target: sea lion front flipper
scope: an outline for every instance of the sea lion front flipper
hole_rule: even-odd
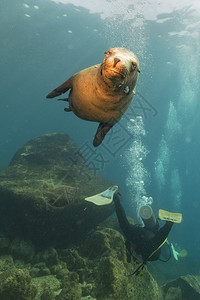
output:
[[[95,137],[93,141],[93,146],[95,147],[99,146],[102,142],[105,136],[112,127],[114,125],[110,125],[105,123],[100,123],[98,127],[97,131],[95,135]]]
[[[53,98],[58,96],[64,93],[70,89],[72,88],[72,77],[74,76],[71,77],[66,81],[62,84],[47,95],[46,98]]]

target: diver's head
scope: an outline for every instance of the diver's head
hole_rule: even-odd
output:
[[[157,223],[156,219],[154,215],[153,211],[151,207],[147,205],[145,205],[141,207],[139,211],[139,214],[146,228],[151,229],[155,227]]]

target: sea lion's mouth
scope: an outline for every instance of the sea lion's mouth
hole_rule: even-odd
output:
[[[117,70],[113,69],[109,69],[110,72],[111,70],[111,72],[119,75],[124,78],[126,77],[127,73],[125,72],[121,72]]]
[[[127,74],[128,74],[128,70],[124,67],[120,66],[122,67],[116,67],[116,62],[113,67],[113,64],[112,66],[105,63],[107,62],[103,61],[102,66],[101,72],[102,71],[106,72],[108,77],[112,78],[113,77],[120,78],[124,78],[122,79],[126,78]],[[102,72],[101,73],[102,75]]]

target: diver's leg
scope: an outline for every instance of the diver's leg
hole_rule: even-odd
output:
[[[162,244],[163,241],[164,242],[168,235],[174,223],[169,221],[166,221],[165,225],[161,228],[159,230],[155,237],[156,238],[160,240]]]
[[[167,239],[169,233],[174,223],[169,221],[166,221],[165,225],[161,228],[159,230],[156,234],[154,238],[149,241],[149,249],[152,249],[151,253],[152,252],[157,251],[161,246],[162,248],[162,244],[164,244],[166,239]]]
[[[121,195],[119,191],[118,191],[114,194],[113,199],[115,206],[115,208],[119,224],[122,231],[127,239],[130,240],[133,238],[133,230],[132,225],[128,222],[123,206],[121,204]]]

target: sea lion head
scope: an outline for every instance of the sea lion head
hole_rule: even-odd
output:
[[[138,75],[140,71],[139,66],[139,61],[137,57],[134,53],[127,49],[122,47],[115,47],[117,48],[112,48],[104,53],[106,54],[106,55],[100,67],[101,71],[101,74],[106,82],[107,82],[109,86],[112,85],[116,87],[127,86],[129,90],[133,90],[135,87],[137,81]]]

